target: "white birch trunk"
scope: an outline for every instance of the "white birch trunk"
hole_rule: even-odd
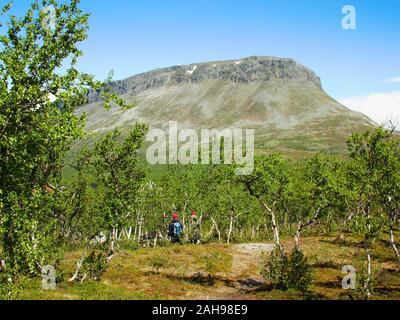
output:
[[[228,232],[227,243],[230,244],[231,235],[233,230],[233,226],[234,218],[235,217],[231,216],[230,221],[229,231]]]
[[[365,248],[367,256],[367,281],[365,285],[367,287],[365,287],[367,294],[368,299],[371,295],[370,291],[369,286],[371,282],[372,274],[372,270],[371,257],[368,245],[369,244],[365,243]]]
[[[317,220],[319,216],[321,209],[319,208],[314,214],[313,218],[308,221],[307,223],[303,224],[302,220],[300,220],[296,231],[295,240],[295,244],[297,249],[299,250],[300,248],[300,241],[301,231],[310,226],[314,224]]]
[[[127,234],[127,239],[130,240],[132,235],[132,227],[129,227]]]
[[[214,225],[218,235],[219,243],[221,243],[221,233],[215,220],[212,216],[211,219]]]
[[[156,248],[158,240],[158,232],[157,232],[155,237],[153,247]]]
[[[140,243],[142,235],[142,222],[141,217],[138,222],[138,232],[137,239],[138,243]]]
[[[263,200],[259,199],[263,206],[267,211],[270,214],[272,222],[272,227],[274,235],[274,239],[277,246],[281,249],[283,249],[280,240],[280,235],[279,228],[277,224],[276,217],[273,211]]]
[[[389,231],[390,239],[390,243],[397,259],[397,262],[400,263],[400,254],[395,242],[394,233],[394,226],[393,226],[395,219],[391,218],[390,221]]]

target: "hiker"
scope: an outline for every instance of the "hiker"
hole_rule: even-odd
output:
[[[192,211],[189,223],[190,223],[190,236],[191,236],[190,240],[192,244],[200,244],[201,240],[201,236],[200,231],[201,227],[200,226],[200,222],[196,211]]]
[[[179,219],[179,217],[178,213],[174,213],[172,217],[172,221],[169,226],[169,232],[168,234],[171,239],[171,241],[173,244],[180,243],[180,238],[183,232],[183,226]]]

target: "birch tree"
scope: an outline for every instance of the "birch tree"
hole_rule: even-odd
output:
[[[241,178],[240,180],[246,187],[250,195],[256,198],[260,203],[266,214],[270,219],[276,245],[281,250],[283,250],[280,234],[277,215],[279,211],[283,206],[290,181],[290,177],[287,169],[289,164],[280,155],[276,154],[268,156],[256,158],[254,171],[252,175]]]
[[[88,15],[81,10],[79,0],[68,0],[61,4],[54,0],[32,1],[27,13],[19,17],[10,14],[11,3],[4,6],[0,11],[1,26],[0,31],[0,200],[1,208],[0,226],[7,269],[14,274],[22,272],[37,274],[44,263],[50,263],[45,254],[54,247],[49,236],[49,226],[51,218],[57,214],[52,203],[53,197],[57,192],[49,192],[49,187],[59,184],[65,153],[69,150],[72,143],[84,135],[85,117],[76,116],[75,110],[86,101],[89,88],[102,93],[106,108],[113,101],[126,108],[122,100],[109,92],[107,84],[96,81],[93,76],[81,72],[76,68],[78,59],[83,54],[77,46],[87,38],[88,24]],[[50,6],[54,9],[54,25],[48,26],[48,11],[42,9]]]

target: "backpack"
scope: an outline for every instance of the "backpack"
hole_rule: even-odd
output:
[[[171,232],[172,230],[171,235],[174,236],[178,237],[182,234],[182,230],[183,232],[182,224],[178,221],[171,224]]]

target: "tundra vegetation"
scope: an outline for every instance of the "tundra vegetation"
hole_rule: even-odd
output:
[[[260,274],[266,279],[255,297],[286,298],[285,294],[268,296],[269,290],[302,292],[299,296],[291,293],[290,297],[321,297],[309,294],[316,285],[315,278],[322,279],[321,268],[341,270],[343,261],[350,263],[346,252],[352,252],[358,267],[357,289],[349,295],[353,298],[378,298],[383,286],[398,298],[400,289],[398,271],[400,256],[396,241],[399,229],[400,208],[400,138],[396,131],[382,128],[352,135],[348,140],[346,154],[336,156],[320,153],[303,160],[289,159],[279,154],[256,155],[253,174],[246,176],[236,176],[234,165],[166,165],[160,174],[154,174],[155,168],[143,162],[143,145],[147,127],[137,123],[126,137],[116,130],[80,150],[73,160],[73,174],[67,180],[63,177],[66,155],[75,142],[85,137],[85,116],[77,116],[76,109],[84,103],[90,89],[102,94],[107,106],[117,104],[122,108],[132,108],[110,91],[108,81],[100,82],[76,69],[77,58],[82,54],[77,45],[87,37],[88,15],[79,10],[79,0],[71,0],[61,4],[53,0],[34,1],[25,16],[19,18],[12,16],[0,30],[0,212],[1,256],[5,260],[0,272],[0,298],[7,299],[38,297],[51,298],[166,298],[177,292],[166,292],[164,288],[171,288],[170,281],[195,292],[198,285],[210,287],[234,280],[224,278],[235,263],[234,244],[273,241],[275,249],[252,267],[252,272]],[[166,235],[171,212],[179,212],[186,230],[191,209],[198,211],[201,228],[202,246],[171,246]],[[39,293],[43,266],[53,265],[57,272],[56,281],[63,295]],[[140,294],[140,288],[130,295],[128,283],[135,284],[136,279],[142,283],[151,278],[160,292]],[[53,5],[57,16],[55,29],[44,28],[42,7]],[[133,275],[135,279],[117,278],[123,271]],[[5,17],[12,6],[6,5],[1,11],[1,18]],[[165,278],[159,278],[172,267],[174,274],[167,273]],[[190,234],[184,233],[184,241],[189,242]],[[236,263],[236,269],[246,268]],[[122,289],[113,289],[118,283]]]

